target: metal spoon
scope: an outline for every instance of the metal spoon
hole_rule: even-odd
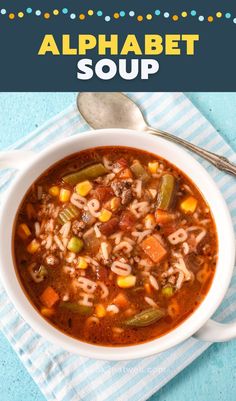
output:
[[[77,101],[77,105],[80,112],[83,117],[91,127],[95,129],[108,128],[123,128],[149,132],[176,143],[183,146],[189,150],[198,154],[210,162],[219,169],[227,172],[236,176],[236,165],[232,163],[226,158],[201,148],[169,133],[163,131],[149,126],[144,117],[140,109],[130,98],[123,94],[118,92],[81,92],[78,96]]]

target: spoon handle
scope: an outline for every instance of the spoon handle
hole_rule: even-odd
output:
[[[218,155],[212,152],[208,151],[207,150],[197,146],[185,140],[175,136],[171,134],[158,129],[153,128],[148,126],[148,131],[153,134],[157,135],[164,138],[183,146],[189,150],[201,156],[210,162],[219,169],[223,171],[225,171],[235,176],[236,176],[236,165],[228,160],[226,157]]]

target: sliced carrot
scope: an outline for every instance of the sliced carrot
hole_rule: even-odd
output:
[[[166,249],[160,243],[157,238],[153,236],[150,236],[145,239],[144,239],[140,245],[144,252],[156,263],[160,262],[166,255],[167,253]]]
[[[41,295],[40,298],[41,302],[48,308],[52,308],[53,305],[59,300],[59,296],[55,290],[50,286],[48,287],[47,287]]]
[[[174,220],[175,216],[174,215],[167,212],[163,210],[159,209],[157,209],[155,213],[155,217],[156,223],[161,225],[164,224],[168,223]]]
[[[119,307],[122,308],[127,308],[129,306],[129,302],[126,296],[123,292],[121,292],[113,299],[113,303]]]
[[[119,178],[126,179],[133,178],[133,176],[131,170],[128,168],[126,168],[119,173]]]

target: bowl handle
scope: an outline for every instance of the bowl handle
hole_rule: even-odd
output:
[[[0,154],[0,169],[10,168],[14,168],[18,170],[25,166],[33,156],[34,154],[35,153],[29,150],[25,150],[21,150],[5,151],[1,151]]]
[[[210,319],[207,322],[199,331],[194,334],[195,338],[203,341],[216,342],[222,342],[230,340],[236,338],[236,322],[234,323],[220,323]]]

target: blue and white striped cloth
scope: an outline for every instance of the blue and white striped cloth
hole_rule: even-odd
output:
[[[18,354],[20,358],[48,401],[97,401],[137,401],[146,400],[205,350],[211,344],[200,342],[191,338],[174,348],[159,355],[135,361],[119,362],[111,362],[92,360],[71,354],[50,344],[32,330],[16,311],[2,287],[0,287],[0,327]],[[229,157],[232,161],[236,161],[236,155],[212,126],[182,93],[130,93],[129,96],[137,102],[144,111],[150,124],[179,136],[205,148]],[[88,126],[82,120],[74,105],[14,145],[9,148],[26,148],[39,152],[50,144],[63,138],[87,130]],[[197,157],[213,177],[227,201],[236,229],[236,184],[234,178],[217,170],[207,162]],[[236,273],[233,278],[225,300],[216,314],[216,318],[220,321],[232,321],[236,316]],[[13,176],[14,172],[7,170],[0,174],[0,195],[5,190]]]

